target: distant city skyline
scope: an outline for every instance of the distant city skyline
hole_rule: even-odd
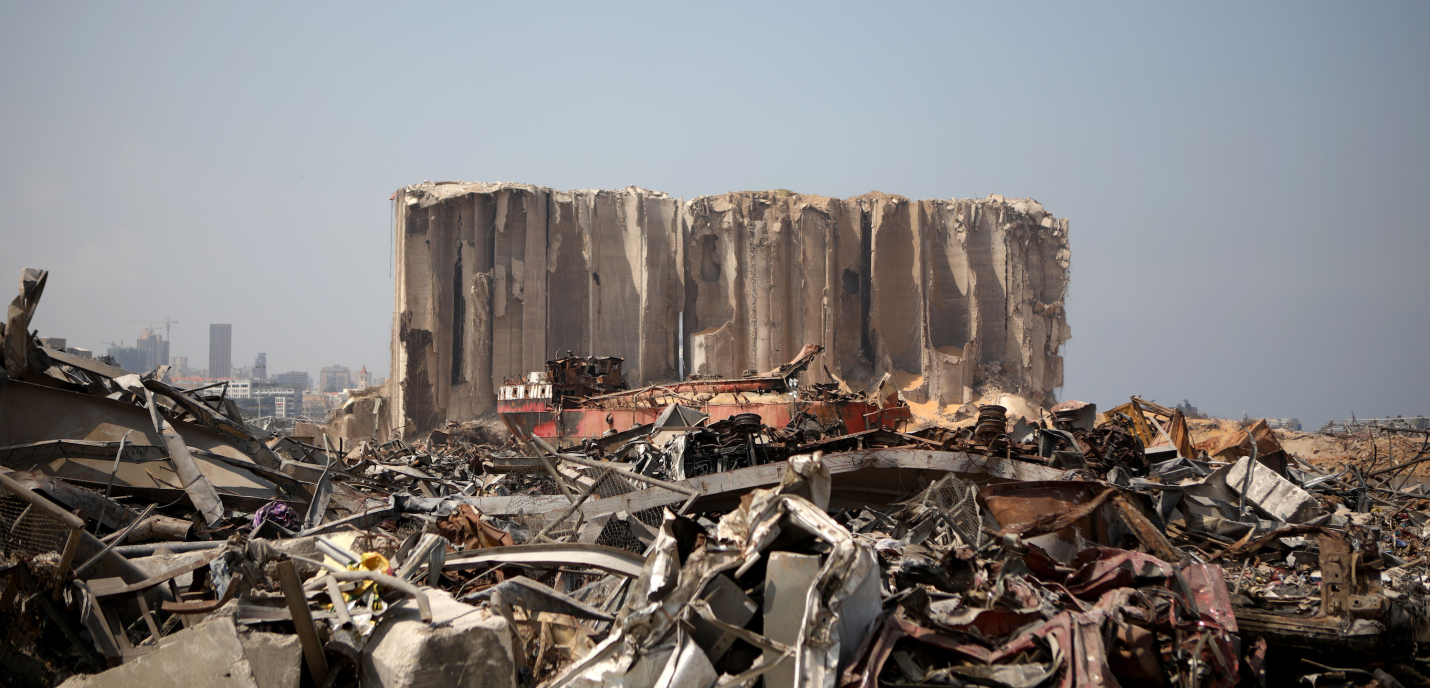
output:
[[[65,342],[64,348],[90,351],[95,356],[113,356],[122,368],[141,374],[152,370],[161,363],[171,365],[171,377],[179,377],[186,373],[217,379],[208,367],[195,367],[190,361],[211,365],[212,343],[209,339],[188,337],[190,347],[176,346],[160,330],[150,327],[141,327],[136,336],[101,337],[99,342],[89,342],[46,331],[40,333],[42,339],[54,342]],[[229,325],[228,334],[230,358],[229,377],[238,377],[237,371],[247,371],[247,376],[259,382],[272,382],[274,376],[268,363],[268,352],[276,350],[280,352],[278,361],[282,361],[281,347],[277,348],[260,340],[252,356],[253,366],[236,366],[232,361],[245,360],[249,356],[234,346],[234,337],[243,338],[242,330]],[[388,376],[377,372],[386,368],[385,360],[379,363],[357,362],[355,366],[350,364],[329,364],[365,370],[370,381],[385,382]],[[194,327],[183,328],[176,323],[169,329],[191,334]],[[350,385],[357,386],[362,379],[357,373],[350,373]],[[196,359],[190,350],[195,347],[209,353]],[[293,359],[289,359],[289,364],[278,367],[299,370],[291,364]],[[322,366],[306,368],[312,380],[311,370],[321,370]],[[213,327],[221,324],[210,323],[205,325],[212,334]]]
[[[269,375],[266,351],[255,353],[253,366],[232,366],[232,326],[227,324],[210,324],[210,331],[217,339],[209,342],[209,368],[194,368],[189,363],[191,356],[177,354],[171,348],[169,340],[152,328],[142,328],[132,347],[125,344],[126,338],[103,341],[104,347],[86,347],[71,339],[46,335],[41,338],[44,345],[74,351],[89,351],[98,356],[110,356],[118,366],[135,373],[144,374],[163,364],[170,365],[170,378],[249,379],[260,384],[301,384],[304,389],[323,391],[332,386],[337,391],[352,388],[364,388],[375,382],[386,382],[386,376],[372,375],[367,363],[359,363],[359,373],[351,373],[351,367],[335,363],[320,369],[317,385],[309,372],[295,369],[283,374]],[[230,352],[228,375],[213,375],[214,354],[221,355],[225,338]]]

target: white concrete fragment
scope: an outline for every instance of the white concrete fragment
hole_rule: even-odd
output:
[[[1247,501],[1276,519],[1289,523],[1301,523],[1318,515],[1319,507],[1314,497],[1259,462],[1254,462],[1250,488],[1245,491]],[[1253,463],[1250,457],[1244,457],[1229,467],[1225,480],[1227,487],[1238,496],[1243,493],[1247,474],[1247,465]]]
[[[300,640],[296,635],[250,631],[239,633],[239,640],[243,648],[258,688],[299,688],[302,670],[302,653]]]
[[[430,624],[421,621],[415,602],[407,598],[385,613],[363,651],[364,670],[362,680],[363,688],[513,688],[516,684],[511,636],[502,617],[454,600],[449,593],[435,589],[427,591],[433,617]]]

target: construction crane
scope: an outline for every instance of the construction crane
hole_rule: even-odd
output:
[[[131,322],[136,322],[153,325],[162,323],[166,325],[165,341],[171,341],[170,330],[172,324],[178,324],[180,321],[174,321],[166,317],[164,320],[158,321],[153,321],[131,320]]]

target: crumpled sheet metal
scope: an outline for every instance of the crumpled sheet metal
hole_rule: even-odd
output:
[[[1181,676],[1193,676],[1197,685],[1231,686],[1239,675],[1236,625],[1221,569],[1213,564],[1169,562],[1147,553],[1107,545],[1084,548],[1062,561],[1018,536],[1054,532],[1084,519],[1088,542],[1138,535],[1129,519],[1151,528],[1146,505],[1131,503],[1140,496],[1103,483],[1046,484],[985,490],[985,502],[998,502],[1004,493],[1051,494],[1062,497],[1014,519],[988,544],[990,556],[1011,556],[985,575],[959,578],[972,595],[930,600],[924,586],[908,587],[896,595],[897,603],[880,612],[877,597],[866,625],[850,628],[842,618],[859,613],[856,591],[884,577],[871,547],[802,495],[818,495],[822,477],[815,456],[808,465],[792,467],[779,488],[754,491],[717,523],[711,539],[698,547],[669,512],[608,638],[546,686],[552,687],[612,685],[649,688],[672,676],[709,677],[704,665],[717,658],[691,656],[678,620],[709,611],[694,595],[722,572],[736,581],[786,543],[816,538],[821,543],[819,568],[807,590],[792,592],[807,595],[797,637],[787,647],[751,632],[750,639],[767,652],[740,676],[725,679],[727,685],[744,685],[780,662],[794,662],[794,688],[873,687],[891,656],[909,680],[921,683],[958,682],[1021,686],[1048,685],[1070,686],[1165,685],[1158,650],[1169,652]],[[952,665],[921,667],[907,656],[896,655],[898,642],[906,639],[938,650]],[[964,545],[963,564],[930,561],[916,566],[991,566]],[[888,554],[907,561],[922,547],[894,545]],[[1154,631],[1175,640],[1156,641]]]
[[[777,661],[795,661],[795,688],[830,688],[836,684],[841,642],[858,647],[869,629],[852,629],[839,623],[842,606],[879,570],[871,550],[825,512],[801,496],[770,490],[755,490],[741,508],[723,517],[717,526],[715,540],[682,555],[682,539],[677,532],[678,517],[668,512],[640,577],[633,583],[629,597],[609,636],[586,657],[549,682],[550,688],[572,685],[593,688],[598,685],[651,686],[656,676],[704,672],[672,666],[688,654],[682,645],[668,642],[677,620],[698,612],[694,597],[717,575],[727,572],[736,577],[755,564],[782,533],[801,530],[828,545],[817,578],[809,588],[798,640]],[[772,665],[761,660],[742,676],[753,679]],[[765,646],[780,648],[780,644],[757,637],[751,639]],[[792,483],[783,489],[800,489]]]
[[[944,630],[922,625],[902,611],[889,615],[865,655],[844,673],[841,688],[875,688],[885,663],[904,638],[953,654],[976,666],[998,667],[1040,649],[1049,657],[1040,670],[1025,664],[1026,669],[1001,675],[1006,685],[1035,686],[1057,673],[1059,686],[1119,686],[1118,675],[1138,686],[1161,681],[1161,675],[1146,672],[1157,663],[1143,648],[1126,647],[1149,615],[1155,615],[1152,594],[1172,594],[1167,588],[1181,579],[1177,568],[1147,555],[1103,547],[1084,552],[1085,566],[1066,580],[1098,581],[1100,585],[1082,587],[1079,596],[1092,604],[1076,604],[1045,617],[1046,613],[984,610],[951,620],[967,622]],[[1228,629],[1220,623],[1232,614],[1218,566],[1197,565],[1184,585],[1196,591],[1193,601],[1174,595],[1172,599],[1187,603],[1199,620],[1173,622],[1184,635],[1183,648],[1196,651],[1200,660],[1211,665],[1206,686],[1232,686],[1238,673],[1234,626]],[[990,639],[1005,636],[1019,621],[1029,621],[1012,638],[987,646],[958,637],[974,629]],[[1135,574],[1134,581],[1147,590],[1127,586],[1117,587],[1121,570]],[[1125,618],[1129,614],[1141,617],[1135,625]]]
[[[22,273],[19,293],[9,306],[4,326],[0,328],[0,336],[5,336],[0,342],[0,359],[3,359],[3,368],[10,378],[18,378],[25,370],[28,365],[28,348],[30,341],[28,334],[28,327],[46,285],[48,274],[48,270],[25,268]]]
[[[1225,435],[1214,437],[1195,443],[1195,448],[1203,451],[1211,457],[1234,458],[1245,456],[1249,453],[1254,438],[1259,455],[1265,456],[1282,449],[1273,432],[1264,419],[1260,419],[1248,428],[1241,428]]]

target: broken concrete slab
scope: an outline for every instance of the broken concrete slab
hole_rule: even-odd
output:
[[[421,621],[417,604],[409,598],[395,604],[382,618],[363,651],[363,687],[368,688],[451,688],[472,687],[511,688],[516,686],[516,670],[511,637],[506,621],[499,615],[457,601],[444,591],[430,590],[428,596],[432,612],[432,623]]]
[[[1243,457],[1228,468],[1225,480],[1227,487],[1239,496],[1244,492],[1248,502],[1276,519],[1289,523],[1302,523],[1318,515],[1320,511],[1317,501],[1313,496],[1279,475],[1271,469],[1249,457]],[[1244,488],[1247,475],[1248,465],[1254,465],[1249,489]]]
[[[65,688],[189,688],[212,686],[238,688],[270,688],[256,680],[242,643],[231,617],[218,617],[163,638],[156,649],[100,674],[74,676],[61,685]]]
[[[244,630],[239,632],[238,636],[258,688],[299,688],[301,675],[302,650],[299,638],[295,635]]]

